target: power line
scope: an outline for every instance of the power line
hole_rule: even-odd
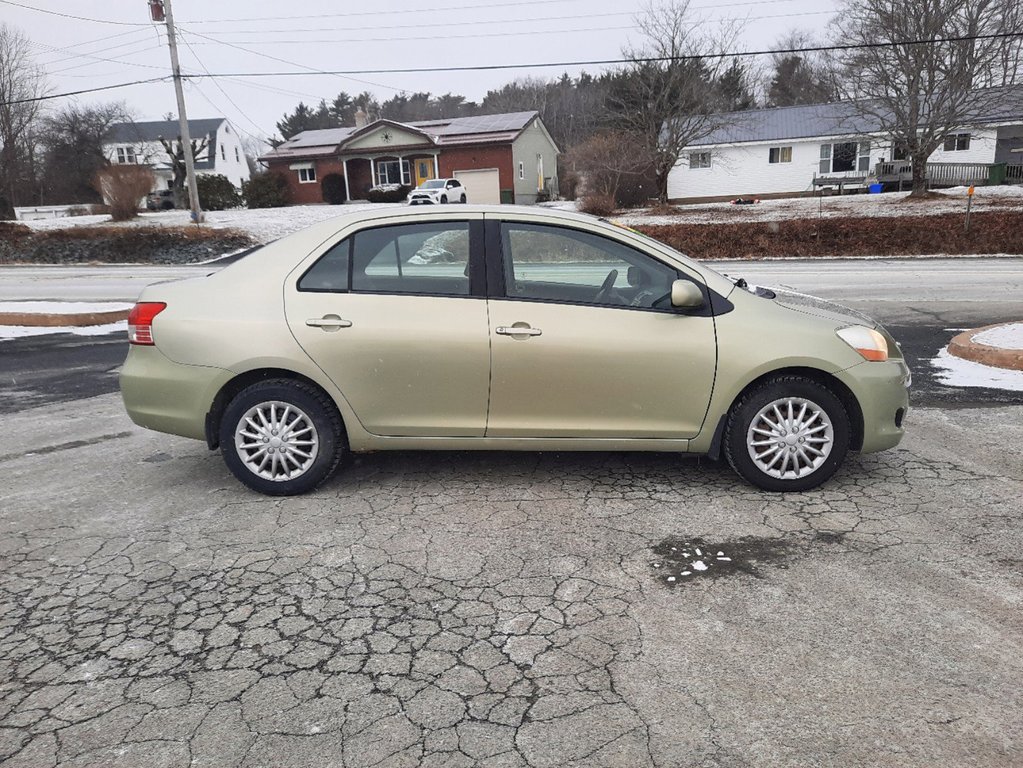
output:
[[[610,27],[598,27],[540,30],[509,31],[488,33],[448,34],[444,36],[445,40],[514,37],[577,33],[582,33],[640,29],[638,25],[617,25]],[[420,36],[408,37],[362,37],[352,38],[313,39],[309,38],[295,39],[251,40],[231,41],[236,44],[258,45],[359,43],[380,42],[408,42],[421,40]],[[755,21],[767,19],[821,15],[833,15],[836,11],[821,11],[751,17],[747,19],[721,18],[694,22],[690,26],[695,27],[711,23],[722,23],[736,21]],[[316,30],[281,30],[274,33],[312,31]],[[206,38],[216,43],[229,44],[226,40]]]
[[[388,85],[363,80],[347,75],[322,70],[299,63],[243,47],[231,42],[216,40],[203,34],[186,29],[178,25],[179,31],[189,34],[251,54],[283,63],[304,68],[313,74],[325,74],[339,77],[363,84],[397,92],[401,90]]]
[[[148,23],[116,21],[112,20],[91,18],[35,7],[10,0],[0,0],[0,3],[24,9],[46,14],[79,21],[85,21],[95,23],[123,26],[144,27],[151,26]]]
[[[4,106],[38,102],[79,95],[123,88],[131,86],[161,82],[165,82],[170,79],[170,75],[166,76],[96,87],[65,92],[38,97],[10,101],[8,102],[0,102],[0,106]]]
[[[766,55],[789,54],[884,48],[1006,38],[1023,37],[1021,31],[980,35],[960,36],[920,40],[851,44],[782,49],[771,49],[656,57],[646,57],[509,64],[433,67],[347,70],[317,70],[314,74],[347,76],[370,74],[400,74],[505,70],[539,68],[556,68],[641,63],[660,63],[676,61],[691,61],[726,58],[740,58]],[[275,72],[241,73],[213,73],[211,77],[260,77],[308,75],[314,72],[279,71]]]
[[[401,9],[364,11],[322,14],[255,17],[246,17],[245,22],[304,20],[311,19],[369,17],[400,14],[405,15],[413,13],[434,13],[446,11],[467,11],[509,7],[518,7],[534,5],[550,5],[555,3],[582,2],[586,0],[518,0],[510,2],[489,3],[477,5],[439,6],[425,6],[420,9]],[[692,10],[715,8],[754,6],[791,2],[794,0],[745,0],[740,2],[718,3],[709,5],[691,6]],[[238,23],[239,18],[225,18],[223,19],[202,19],[186,20],[182,23],[191,24]],[[493,23],[482,21],[480,22],[454,22],[457,23]]]
[[[434,67],[329,71],[325,70],[265,72],[186,74],[182,78],[242,78],[326,75],[346,77],[361,74],[391,74],[504,70],[538,68],[563,68],[568,67],[644,63],[661,63],[673,61],[689,61],[725,58],[740,58],[764,55],[791,54],[900,47],[905,46],[1023,37],[1021,31],[980,35],[958,36],[932,39],[804,47],[784,49],[724,52],[713,54],[699,54],[670,57],[646,57],[597,60],[466,66],[460,67]],[[155,78],[5,102],[0,102],[2,106],[43,101],[69,96],[108,90],[142,84],[167,81],[169,75]],[[258,55],[270,56],[249,51]]]

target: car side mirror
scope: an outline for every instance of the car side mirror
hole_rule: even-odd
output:
[[[679,279],[672,282],[671,293],[671,303],[673,307],[680,309],[694,310],[702,307],[704,303],[704,298],[703,293],[699,286],[688,280]]]

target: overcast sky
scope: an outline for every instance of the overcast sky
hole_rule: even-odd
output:
[[[495,65],[615,59],[628,44],[642,43],[634,19],[645,0],[432,0],[433,8],[420,0],[404,0],[361,3],[326,0],[173,0],[183,71],[201,73],[300,72],[314,70],[371,70],[436,66]],[[101,2],[58,0],[0,0],[0,19],[20,29],[31,39],[38,64],[47,72],[51,92],[59,93],[167,75],[170,67],[164,25],[150,23],[147,0],[105,0]],[[602,68],[575,66],[450,73],[315,75],[204,79],[186,84],[186,105],[191,118],[226,116],[243,132],[262,137],[275,133],[274,123],[301,100],[311,105],[345,91],[353,95],[369,89],[381,102],[402,91],[453,92],[478,102],[488,91],[520,76],[554,77],[563,72],[598,71]],[[738,44],[748,50],[768,47],[793,27],[822,32],[833,16],[838,0],[692,0],[692,13],[708,31],[729,18],[749,20]],[[125,101],[138,120],[159,119],[176,108],[170,81],[77,96],[82,103]],[[87,19],[65,18],[55,14],[70,14]]]

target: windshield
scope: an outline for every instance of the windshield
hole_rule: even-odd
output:
[[[444,180],[436,180],[431,180],[424,183],[419,187],[422,189],[429,189],[444,188]]]

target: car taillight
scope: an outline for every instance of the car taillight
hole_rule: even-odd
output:
[[[160,302],[141,302],[135,304],[128,316],[128,327],[129,343],[139,345],[153,345],[152,326],[154,317],[165,309],[168,304]]]

